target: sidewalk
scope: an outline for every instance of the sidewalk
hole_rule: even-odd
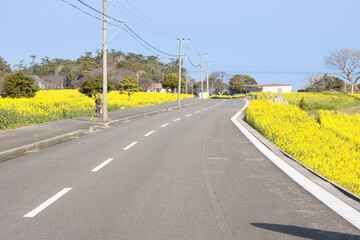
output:
[[[91,116],[85,116],[72,119],[68,119],[45,123],[16,129],[12,129],[0,132],[0,162],[26,153],[27,152],[36,150],[50,146],[70,139],[76,137],[82,136],[90,132],[90,129],[96,125],[99,127],[110,126],[118,124],[122,122],[175,109],[177,109],[177,102],[170,102],[162,104],[126,110],[117,111],[108,113],[108,118],[109,122],[105,124],[101,123],[101,118],[99,119],[90,121]],[[184,107],[202,102],[201,99],[186,99],[181,101],[181,107]]]

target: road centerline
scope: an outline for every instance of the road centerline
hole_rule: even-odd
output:
[[[90,171],[95,172],[99,170],[105,166],[113,160],[113,158],[110,158],[106,160],[102,163]]]
[[[137,143],[136,141],[132,143],[123,149],[124,150],[128,150],[129,149],[138,143],[138,141]]]
[[[144,135],[146,137],[150,135],[156,131],[153,130]]]
[[[181,118],[176,118],[178,119],[172,120],[175,122],[181,120]]]
[[[159,126],[162,128],[168,125],[169,125],[169,123],[165,123],[167,124],[163,124],[162,126]]]
[[[192,114],[189,114],[184,117],[187,117],[192,116]]]
[[[23,216],[23,217],[30,218],[34,217],[39,213],[49,206],[50,205],[56,201],[72,189],[73,188],[65,188],[59,192],[49,199],[30,212]]]

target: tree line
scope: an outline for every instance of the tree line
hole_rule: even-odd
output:
[[[0,57],[0,80],[2,88],[1,95],[12,97],[32,97],[40,89],[34,86],[35,77],[44,81],[43,88],[48,89],[79,89],[79,91],[89,96],[94,97],[98,93],[102,93],[102,51],[97,50],[95,54],[91,52],[87,52],[75,60],[45,57],[37,61],[36,55],[31,55],[29,63],[22,59],[18,64],[14,64],[14,71],[4,58]],[[179,59],[173,59],[168,63],[164,63],[156,56],[144,56],[140,54],[130,53],[124,53],[113,49],[108,51],[108,87],[109,91],[114,90],[125,91],[124,84],[120,81],[126,82],[138,91],[147,91],[153,83],[161,83],[164,88],[170,90],[173,94],[178,91],[178,79]],[[250,84],[256,84],[255,80],[249,76],[238,74],[233,76],[225,72],[214,72],[209,77],[209,88],[204,80],[204,91],[209,91],[210,94],[236,94],[245,92],[243,85]],[[189,94],[193,94],[198,95],[201,90],[200,86],[202,82],[197,82],[190,77],[186,68],[182,68],[181,85],[183,93],[187,89]],[[129,90],[132,92],[136,90]]]
[[[87,52],[75,60],[44,57],[37,61],[37,55],[31,55],[29,63],[22,59],[18,64],[13,65],[15,69],[14,74],[8,82],[11,86],[18,77],[27,78],[33,86],[33,76],[43,81],[43,88],[48,89],[87,89],[83,84],[88,84],[95,79],[99,79],[102,73],[102,58],[103,54],[101,50],[97,50],[95,53]],[[142,91],[147,91],[153,83],[162,83],[164,88],[168,89],[174,93],[177,91],[178,83],[178,77],[179,59],[173,59],[168,63],[164,63],[156,56],[145,56],[141,54],[129,53],[125,53],[112,49],[108,51],[108,77],[112,80],[109,87],[116,90],[120,90],[120,81],[126,76],[133,76],[137,81]],[[345,49],[341,49],[332,52],[329,56],[325,57],[325,65],[337,71],[337,76],[332,76],[328,74],[309,76],[306,88],[298,91],[318,92],[325,91],[359,91],[360,86],[357,84],[360,77],[360,50]],[[204,91],[209,91],[210,94],[237,94],[245,92],[244,85],[249,85],[258,84],[255,79],[247,75],[238,74],[232,75],[225,72],[214,72],[209,77],[209,87],[206,81],[203,81]],[[15,92],[10,95],[20,97],[24,95],[22,92],[30,91],[29,96],[36,91],[36,87],[32,88],[24,85],[24,82],[20,81],[18,89],[13,86],[4,87],[5,76],[13,73],[13,70],[4,58],[0,57],[0,93],[5,96],[8,91]],[[201,82],[197,81],[190,77],[186,69],[182,68],[181,84],[183,91],[187,89],[188,93],[197,95],[201,90]]]
[[[48,89],[78,89],[88,95],[93,95],[94,92],[99,92],[99,81],[102,77],[102,51],[98,50],[94,55],[92,52],[86,52],[76,60],[58,59],[60,58],[51,59],[48,57],[41,58],[39,62],[36,62],[36,55],[30,55],[31,62],[27,63],[23,59],[13,67],[17,70],[13,72],[11,67],[4,58],[0,57],[0,78],[1,86],[0,90],[2,95],[14,97],[33,96],[23,91],[21,85],[24,79],[28,82],[29,88],[34,84],[34,77],[43,81],[43,88]],[[128,53],[124,53],[113,49],[108,52],[108,67],[109,89],[121,90],[120,82],[126,77],[130,77],[134,78],[139,86],[135,89],[147,91],[153,83],[162,83],[167,75],[178,73],[179,63],[177,59],[173,59],[168,63],[162,63],[157,56],[144,56],[140,54]],[[181,68],[185,77],[188,74],[186,68]],[[14,94],[7,93],[11,91],[8,85],[12,87]],[[35,92],[39,88],[34,87],[31,92]],[[18,85],[15,91],[15,78]],[[21,95],[15,92],[23,92]]]

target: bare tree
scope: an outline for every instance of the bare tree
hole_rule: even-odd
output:
[[[223,83],[229,83],[230,78],[234,75],[229,74],[225,72],[213,72],[215,73],[211,73],[209,77],[212,78],[214,78],[221,79]]]
[[[345,80],[349,81],[351,84],[351,93],[353,93],[356,84],[360,78],[360,50],[344,49],[339,49],[341,50],[333,51],[329,56],[325,58],[325,64],[329,67],[340,71],[340,74],[337,74],[340,76]]]
[[[155,83],[154,81],[150,79],[142,78],[140,77],[138,81],[139,86],[141,87],[144,92],[147,92],[150,88],[153,83]]]

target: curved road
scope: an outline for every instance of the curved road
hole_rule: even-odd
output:
[[[36,152],[31,153],[0,164],[0,239],[131,239],[328,239],[360,239],[360,232],[294,182],[256,149],[229,119],[246,103],[241,100],[210,100],[201,104],[140,119],[116,126]]]

